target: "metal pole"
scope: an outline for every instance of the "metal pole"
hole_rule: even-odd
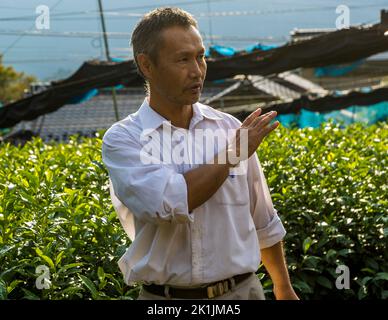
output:
[[[104,17],[103,13],[103,9],[101,0],[98,0],[99,9],[101,22],[103,34],[105,51],[106,55],[106,59],[109,61],[111,61],[107,36],[106,30]],[[115,113],[116,121],[119,121],[119,117],[117,104],[116,95],[116,91],[114,87],[112,89],[112,96],[114,108]]]
[[[208,17],[209,19],[208,18],[209,26],[209,33],[210,41],[210,45],[213,45],[213,39],[212,24],[212,20],[210,4],[209,0],[207,0]]]

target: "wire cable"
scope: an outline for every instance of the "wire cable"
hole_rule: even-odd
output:
[[[260,10],[239,10],[225,11],[201,12],[193,15],[199,18],[206,17],[224,17],[239,16],[260,15],[279,14],[298,13],[318,11],[326,11],[335,9],[337,6],[322,6],[320,7],[292,8],[282,9]],[[158,7],[154,5],[152,6],[145,6],[117,8],[103,11],[107,18],[138,18],[144,15],[146,13],[137,13],[132,12],[126,13],[121,11],[126,10],[134,10],[152,8]],[[50,17],[58,17],[58,20],[75,20],[94,19],[94,17],[74,17],[74,15],[97,15],[100,13],[96,10],[85,10],[83,11],[65,12],[61,13],[51,14]],[[18,17],[14,17],[0,18],[0,21],[10,21],[31,20],[35,16],[20,16]],[[351,6],[352,10],[385,6],[382,4],[369,4],[367,5],[357,5]],[[206,1],[199,1],[195,2],[178,2],[174,4],[168,4],[171,5],[190,5],[208,2]],[[232,1],[230,0],[207,0],[212,2],[221,1]]]
[[[167,6],[194,5],[206,3],[209,1],[212,2],[230,2],[234,0],[198,0],[196,1],[189,1],[191,2],[184,1],[165,4],[159,4],[138,6],[124,7],[116,8],[112,9],[104,10],[104,14],[117,14],[122,13],[123,10],[128,10],[151,9],[156,8],[159,6]],[[84,10],[82,11],[60,12],[50,15],[50,17],[58,17],[69,16],[90,14],[94,14],[98,15],[100,10]],[[0,18],[0,21],[8,21],[29,20],[35,18],[34,16],[20,16],[18,17]],[[135,13],[134,16],[140,16],[144,15],[144,13]]]

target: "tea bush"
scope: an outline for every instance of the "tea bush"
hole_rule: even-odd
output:
[[[0,267],[0,295],[12,299],[62,299],[124,297],[131,297],[131,291],[124,285],[121,274],[117,266],[117,258],[123,254],[129,243],[117,219],[109,198],[108,179],[107,173],[101,162],[101,138],[78,140],[74,136],[68,144],[44,144],[39,138],[21,148],[5,145],[0,148],[1,169],[0,174]],[[39,264],[49,266],[51,284],[50,289],[38,290],[36,286],[36,268]]]
[[[296,291],[302,299],[386,299],[388,295],[386,288],[388,277],[387,252],[387,177],[386,166],[387,144],[387,123],[380,123],[367,127],[357,123],[343,128],[328,122],[317,129],[288,129],[281,127],[264,140],[258,152],[270,188],[273,201],[288,232],[284,242],[290,274]],[[130,243],[117,218],[110,201],[107,172],[101,161],[101,131],[96,138],[72,137],[69,143],[44,143],[38,138],[20,148],[8,144],[0,145],[0,299],[132,299],[137,297],[139,288],[126,286],[116,263]],[[346,264],[350,273],[350,289],[336,289],[336,267]],[[262,265],[258,272],[268,299],[274,298],[271,291],[272,284]],[[50,280],[48,289],[37,289],[42,283],[36,268],[41,265],[47,266],[46,274]]]
[[[388,263],[387,236],[388,232],[387,173],[386,168],[388,145],[387,123],[381,123],[368,127],[359,123],[341,129],[339,125],[330,123],[321,125],[320,130],[306,129],[288,131],[284,129],[276,132],[270,139],[264,140],[258,151],[270,188],[273,201],[288,232],[285,239],[286,255],[294,287],[303,299],[363,299],[367,298],[384,299],[388,298]],[[348,267],[350,274],[350,290],[337,290],[336,279],[343,274],[339,269],[336,274],[336,268],[342,265]],[[264,287],[268,290],[272,284],[267,277],[264,281]]]

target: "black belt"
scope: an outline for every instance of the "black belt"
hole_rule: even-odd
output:
[[[179,288],[162,285],[151,284],[149,285],[143,285],[143,289],[148,292],[157,295],[170,298],[191,299],[201,299],[208,298],[210,299],[222,295],[230,290],[233,280],[235,285],[239,284],[253,274],[252,272],[234,276],[231,278],[215,282],[210,284],[205,287],[195,288]]]

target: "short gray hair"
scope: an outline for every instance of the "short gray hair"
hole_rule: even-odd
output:
[[[158,8],[146,14],[137,24],[132,34],[131,40],[131,44],[133,48],[133,54],[135,63],[139,74],[144,78],[145,78],[140,69],[137,60],[137,55],[143,53],[148,55],[153,63],[157,64],[158,53],[161,43],[161,39],[160,35],[164,29],[174,26],[181,26],[187,28],[192,26],[198,29],[198,24],[194,17],[189,13],[179,8],[173,7],[165,7],[163,8]]]

